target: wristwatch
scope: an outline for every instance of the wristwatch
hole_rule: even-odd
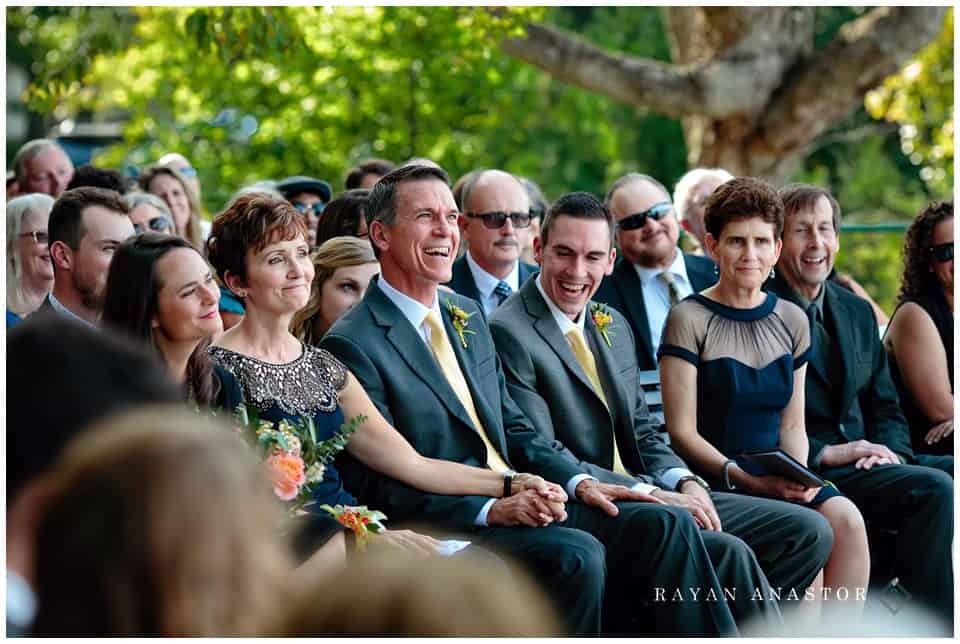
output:
[[[512,481],[517,472],[510,470],[508,470],[503,473],[503,497],[510,497],[512,490]]]
[[[674,489],[679,492],[681,488],[683,483],[687,481],[694,481],[708,492],[712,491],[707,482],[701,477],[695,474],[686,475],[679,479]]]
[[[730,481],[729,474],[729,466],[736,463],[733,459],[727,459],[723,465],[721,475],[723,484],[726,490],[732,490],[736,489],[734,484]]]

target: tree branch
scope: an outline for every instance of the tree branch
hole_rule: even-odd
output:
[[[878,8],[844,26],[829,45],[790,73],[784,83],[785,91],[772,101],[760,126],[762,146],[774,157],[779,151],[799,146],[818,136],[861,104],[865,93],[895,72],[913,55],[934,38],[942,27],[946,7],[891,7]]]
[[[613,54],[580,39],[543,24],[531,23],[526,26],[526,37],[503,40],[501,46],[508,54],[539,68],[560,80],[638,107],[648,107],[669,116],[677,116],[701,110],[703,95],[688,69],[651,60]]]

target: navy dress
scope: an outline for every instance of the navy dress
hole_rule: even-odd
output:
[[[278,423],[282,420],[294,421],[302,417],[313,417],[319,441],[331,438],[344,422],[344,416],[338,401],[338,394],[346,384],[348,372],[342,363],[326,350],[302,344],[302,353],[297,359],[285,364],[268,363],[218,346],[211,346],[209,350],[212,360],[223,370],[217,369],[225,390],[229,391],[238,384],[245,403],[255,407],[261,419]],[[322,504],[358,505],[356,499],[345,490],[337,468],[331,463],[326,465],[323,480],[313,488],[315,503],[305,508],[309,513],[308,527],[297,537],[295,547],[300,555],[306,556],[335,534],[346,529],[318,506]],[[233,413],[233,408],[225,410]]]
[[[778,449],[782,414],[793,393],[794,371],[807,363],[811,346],[809,320],[803,311],[794,304],[767,292],[765,301],[753,309],[732,308],[696,293],[672,308],[666,321],[658,358],[668,355],[688,361],[697,368],[697,425],[700,435],[727,457],[735,460],[742,469],[754,476],[768,473],[737,457],[747,451]],[[839,493],[834,487],[825,485],[809,505],[816,505]],[[713,485],[721,485],[717,477],[704,476]]]

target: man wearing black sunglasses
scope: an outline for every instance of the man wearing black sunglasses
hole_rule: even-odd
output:
[[[669,193],[659,181],[647,175],[630,173],[616,180],[607,192],[605,204],[617,220],[616,240],[620,256],[612,274],[605,278],[593,299],[610,305],[625,315],[635,335],[638,366],[641,371],[656,369],[657,365],[655,357],[664,323],[671,306],[692,293],[700,291],[714,284],[717,279],[712,261],[708,258],[682,253],[678,246],[679,225]]]
[[[921,604],[935,611],[943,620],[944,633],[952,632],[953,585],[951,546],[953,535],[953,456],[914,454],[908,429],[891,376],[875,318],[869,303],[828,279],[839,248],[839,205],[826,189],[799,184],[780,189],[785,211],[782,251],[776,267],[776,276],[768,282],[768,290],[803,307],[809,314],[814,339],[805,381],[805,425],[809,440],[809,465],[834,484],[858,506],[866,522],[874,562],[873,583],[882,583],[893,577]],[[886,531],[896,531],[895,541],[890,551]]]
[[[519,261],[520,254],[530,230],[531,219],[530,202],[525,188],[513,175],[499,170],[486,170],[477,174],[463,189],[463,213],[459,220],[462,236],[467,245],[467,252],[453,264],[452,280],[446,284],[456,292],[479,301],[488,315],[538,271],[537,266]]]

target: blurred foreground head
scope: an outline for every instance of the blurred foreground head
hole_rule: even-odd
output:
[[[485,566],[467,557],[431,557],[426,559],[370,554],[356,559],[336,576],[324,579],[305,591],[281,616],[276,629],[264,633],[271,636],[361,636],[522,637],[547,637],[563,635],[556,613],[541,590],[522,571]]]
[[[146,407],[105,420],[68,447],[52,472],[36,536],[38,611],[34,635],[139,636],[215,636],[256,635],[266,611],[284,605],[283,585],[292,568],[277,533],[280,508],[274,502],[255,454],[240,436],[211,419],[175,406]]]
[[[39,312],[13,330],[7,336],[7,365],[9,377],[7,387],[7,498],[12,501],[24,485],[47,469],[67,443],[94,421],[132,406],[154,402],[175,402],[181,399],[178,389],[168,377],[155,357],[127,342],[100,332],[54,313]]]

